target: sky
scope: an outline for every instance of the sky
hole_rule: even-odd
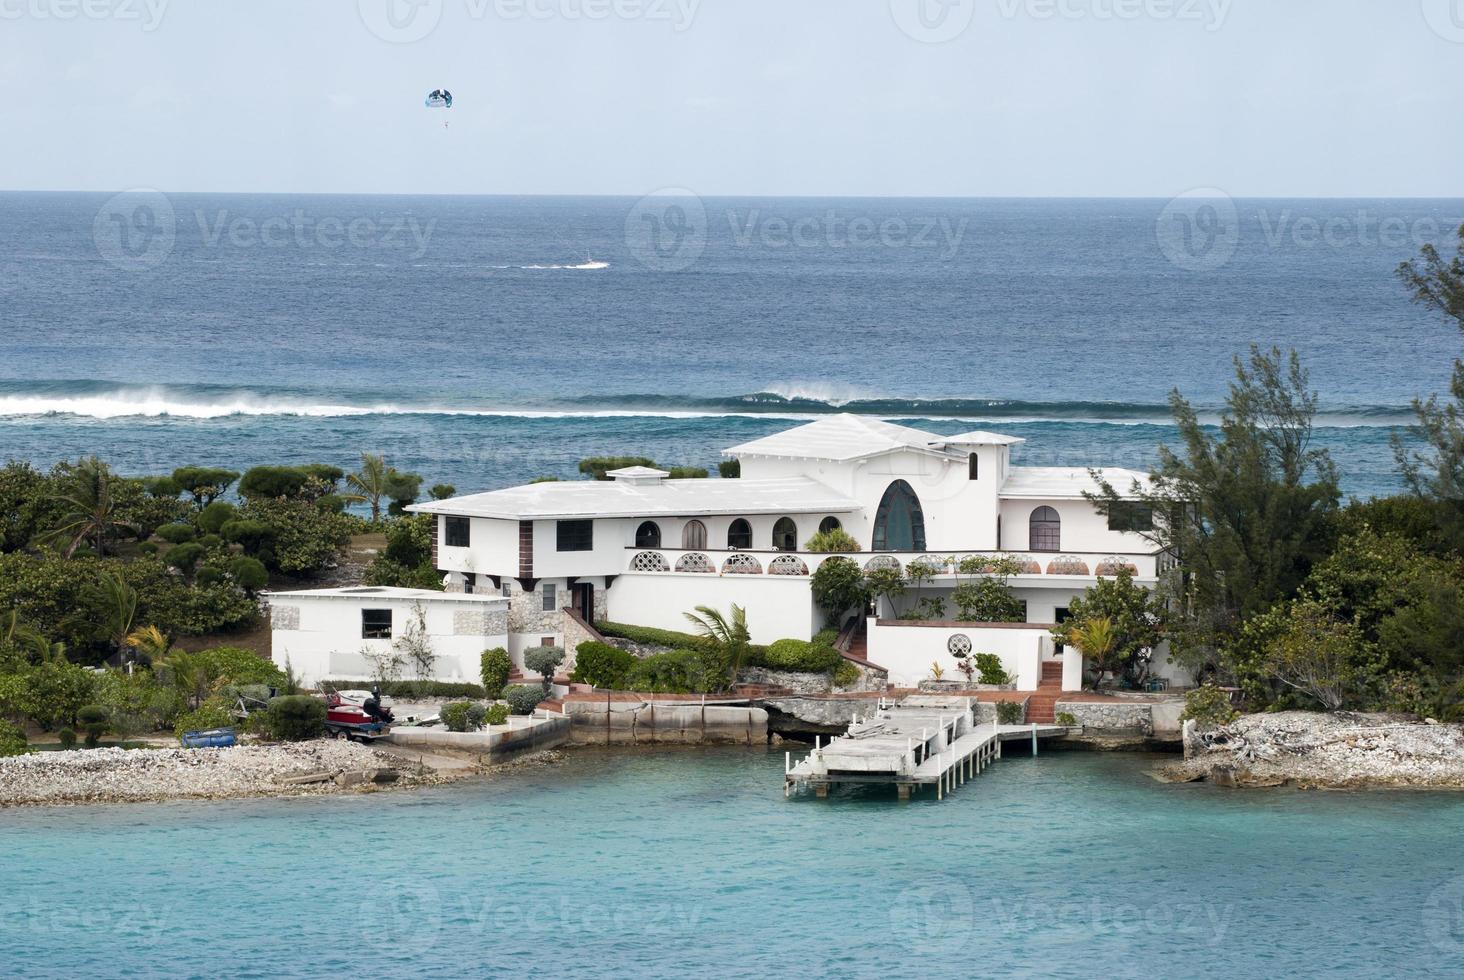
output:
[[[1215,187],[1233,196],[1458,197],[1464,187],[1464,0],[0,0],[0,190],[115,190],[143,187],[172,191],[642,195],[661,188],[685,188],[701,195],[958,196],[1169,196]],[[451,111],[428,111],[423,97],[441,85],[455,94]]]

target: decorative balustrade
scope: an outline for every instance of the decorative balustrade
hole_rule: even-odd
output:
[[[828,559],[853,560],[865,573],[886,569],[908,574],[912,565],[924,571],[917,574],[935,584],[993,573],[1004,564],[1015,569],[1015,578],[1060,576],[1113,577],[1124,571],[1140,579],[1154,579],[1173,565],[1167,552],[1144,554],[985,552],[959,552],[916,554],[886,553],[815,554],[804,552],[691,550],[628,548],[625,568],[631,573],[809,576]]]

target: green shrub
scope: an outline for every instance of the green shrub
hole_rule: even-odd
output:
[[[766,666],[773,669],[799,672],[828,673],[833,672],[844,659],[831,646],[818,646],[811,642],[794,639],[780,639],[769,646],[763,659]]]
[[[834,528],[827,531],[819,531],[806,542],[803,549],[809,552],[820,554],[843,553],[856,553],[862,550],[856,539],[842,528]]]
[[[77,713],[77,719],[85,733],[85,744],[88,749],[96,748],[101,738],[107,731],[109,727],[109,716],[106,708],[95,704],[89,704],[81,708]]]
[[[223,548],[225,543],[221,535],[209,533],[211,534],[205,534],[197,538],[197,543],[201,545],[206,549],[211,551]]]
[[[469,717],[470,709],[476,707],[473,703],[464,701],[451,703],[442,706],[439,713],[441,720],[451,732],[466,732],[476,727],[471,725]]]
[[[610,690],[623,690],[628,676],[636,661],[635,656],[628,651],[595,641],[581,643],[577,648],[575,669],[571,675],[572,682]]]
[[[184,695],[176,686],[160,684],[151,671],[139,670],[131,674],[110,670],[95,677],[94,702],[107,708],[114,733],[121,735],[151,734],[167,726],[186,706]]]
[[[202,545],[195,542],[188,542],[183,544],[173,546],[165,553],[164,560],[169,566],[189,575],[205,554],[205,549]]]
[[[372,681],[353,679],[349,680],[321,680],[318,686],[323,690],[368,690],[373,687],[378,687],[383,695],[390,697],[488,698],[482,685],[466,682],[445,682],[424,680]]]
[[[217,680],[239,685],[258,684],[279,689],[285,687],[286,675],[271,661],[250,650],[231,647],[214,647],[192,655],[203,670]]]
[[[6,757],[24,754],[30,751],[25,735],[21,729],[7,720],[0,718],[0,757]],[[75,736],[72,732],[73,745]]]
[[[841,658],[840,662],[833,672],[832,681],[836,688],[849,688],[860,681],[861,673],[856,664]]]
[[[495,699],[500,697],[512,671],[513,663],[507,651],[501,647],[484,650],[480,656],[480,674],[484,691],[486,697]]]
[[[74,749],[77,741],[77,736],[75,731],[68,727],[64,727],[57,731],[58,742],[63,750],[70,750]]]
[[[706,654],[698,650],[677,650],[649,656],[638,660],[627,678],[627,686],[632,690],[645,693],[709,693],[721,689],[727,674],[718,664],[709,663]]]
[[[52,660],[29,669],[22,676],[16,704],[12,706],[47,731],[59,724],[72,724],[81,708],[93,702],[97,688],[97,675],[81,667],[62,660]]]
[[[245,472],[238,486],[238,494],[245,498],[287,498],[299,496],[312,476],[303,467],[275,466],[255,466]]]
[[[259,552],[266,546],[272,535],[269,527],[259,521],[235,518],[224,524],[219,533],[222,539],[239,545],[247,552]]]
[[[1013,678],[1006,672],[999,656],[991,653],[974,653],[971,658],[978,674],[978,683],[993,685],[1003,685],[1011,682]]]
[[[174,496],[181,492],[186,492],[193,498],[195,505],[202,509],[211,506],[217,497],[223,494],[239,475],[236,471],[211,467],[185,466],[174,470],[171,479],[175,487]]]
[[[562,647],[556,646],[539,646],[526,651],[524,658],[525,668],[542,676],[542,683],[547,693],[551,685],[557,668],[564,661],[566,654]]]
[[[174,731],[179,735],[192,731],[203,731],[217,728],[230,727],[235,724],[235,719],[231,711],[232,703],[221,698],[209,698],[197,709],[178,716],[174,722]]]
[[[510,710],[507,705],[495,703],[486,707],[483,721],[485,725],[493,726],[506,724],[510,715]]]
[[[195,573],[194,580],[195,584],[204,587],[216,585],[224,581],[225,577],[224,573],[215,567],[209,566],[202,567]]]
[[[1077,718],[1071,712],[1058,712],[1056,715],[1056,720],[1059,725],[1070,727],[1077,727]]]
[[[235,517],[237,510],[231,503],[216,501],[207,505],[199,514],[196,520],[200,529],[209,534],[220,534],[223,526]]]
[[[327,710],[324,701],[309,696],[295,695],[277,697],[270,702],[268,709],[269,728],[275,738],[287,741],[303,741],[324,735]]]
[[[720,477],[724,479],[733,479],[740,478],[741,473],[740,464],[740,460],[734,459],[721,461],[717,464]]]
[[[862,608],[870,599],[870,590],[866,584],[864,574],[859,565],[849,558],[835,557],[826,560],[816,569],[809,580],[815,604],[826,613],[831,623],[836,622],[843,613],[854,608]]]
[[[507,701],[511,713],[517,715],[529,715],[545,699],[546,694],[542,686],[536,685],[513,685],[505,688],[502,693],[503,699]]]
[[[144,541],[137,545],[137,549],[139,554],[151,556],[157,554],[159,549],[157,543],[150,541]]]
[[[177,545],[193,541],[197,535],[197,529],[190,524],[175,523],[161,526],[155,531],[156,535],[168,543]]]
[[[254,558],[245,556],[240,556],[231,560],[227,566],[228,573],[246,592],[254,593],[263,588],[268,582],[268,573],[263,563]]]
[[[586,458],[580,461],[578,465],[579,472],[587,475],[596,480],[608,480],[607,471],[638,466],[655,468],[655,462],[649,458],[637,456],[602,456]]]
[[[1227,724],[1235,720],[1239,715],[1231,704],[1228,693],[1213,685],[1205,685],[1187,692],[1185,698],[1185,707],[1181,715],[1181,720],[1193,720],[1203,727],[1207,727]]]
[[[996,714],[998,722],[1002,724],[1021,724],[1024,713],[1024,707],[1022,703],[1014,701],[1002,701],[996,703]]]
[[[810,642],[818,646],[835,647],[839,636],[839,630],[834,628],[825,628],[816,633]]]
[[[608,622],[597,622],[595,627],[602,635],[625,639],[635,643],[666,648],[672,650],[683,649],[701,649],[707,646],[708,642],[705,638],[682,632]]]

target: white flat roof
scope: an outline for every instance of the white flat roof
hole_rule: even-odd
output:
[[[799,478],[761,480],[704,478],[641,483],[590,480],[540,483],[413,505],[407,509],[414,512],[512,520],[646,517],[686,517],[724,515],[795,514],[838,514],[859,511],[862,505],[811,478]]]
[[[1100,488],[1087,468],[1051,467],[1013,467],[999,492],[999,497],[1034,499],[1082,498],[1085,492],[1097,494]],[[1147,481],[1148,474],[1133,470],[1109,467],[1096,470],[1121,497],[1132,498],[1131,487],[1136,479],[1141,485]]]
[[[265,593],[266,599],[326,599],[333,598],[378,600],[444,601],[478,603],[507,602],[508,600],[496,594],[472,594],[443,592],[432,590],[382,586],[344,586],[342,587]]]
[[[828,417],[724,450],[724,456],[756,456],[847,461],[903,450],[943,454],[946,446],[997,445],[1014,445],[1025,441],[1019,438],[981,431],[945,436],[875,418],[845,413]]]

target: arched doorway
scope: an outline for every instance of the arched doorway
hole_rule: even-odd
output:
[[[727,549],[750,549],[752,545],[752,531],[750,523],[745,519],[738,518],[731,522],[728,532]]]
[[[902,480],[895,480],[885,491],[876,513],[872,541],[872,551],[925,551],[926,541],[923,511],[917,496],[908,483]]]
[[[698,520],[690,520],[684,525],[682,539],[682,548],[686,550],[704,550],[707,546],[707,529],[704,523]]]
[[[781,517],[774,524],[772,535],[774,549],[781,551],[798,551],[798,534],[795,522],[790,517]]]
[[[635,548],[660,548],[662,541],[661,531],[658,525],[652,521],[644,521],[636,531],[635,542]]]

